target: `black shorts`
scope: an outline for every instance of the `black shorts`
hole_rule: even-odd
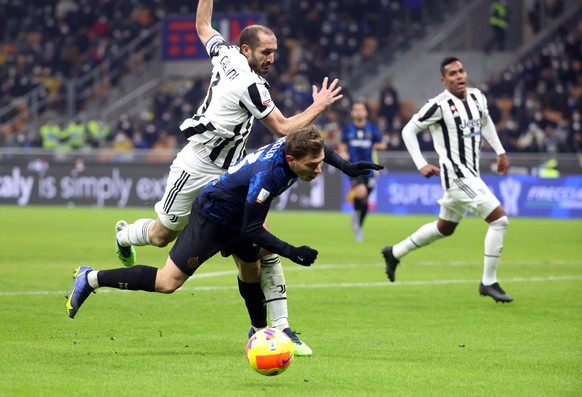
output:
[[[375,180],[373,176],[367,175],[361,175],[354,178],[351,178],[352,186],[354,187],[361,184],[365,185],[369,194],[374,189],[375,185]]]
[[[248,239],[241,234],[240,230],[227,226],[218,224],[208,219],[199,211],[197,203],[195,203],[189,216],[188,223],[181,233],[170,251],[170,257],[180,270],[191,277],[200,265],[222,250],[223,256],[236,255],[245,262],[251,263],[259,260],[259,247],[257,247]]]

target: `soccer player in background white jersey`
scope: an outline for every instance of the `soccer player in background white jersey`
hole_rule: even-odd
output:
[[[420,173],[427,178],[439,174],[445,195],[439,200],[440,212],[437,220],[424,225],[405,239],[393,246],[387,246],[382,251],[386,264],[386,272],[391,282],[395,281],[395,271],[400,259],[413,250],[426,246],[441,238],[452,235],[459,223],[469,211],[482,218],[489,224],[484,243],[484,270],[479,289],[480,295],[492,297],[496,302],[511,302],[512,298],[499,286],[496,272],[503,246],[504,236],[509,223],[504,208],[480,177],[479,168],[480,151],[483,137],[497,154],[497,172],[503,176],[507,173],[509,162],[488,111],[486,98],[480,90],[467,86],[467,73],[459,59],[452,57],[444,59],[441,64],[441,80],[446,88],[443,92],[428,101],[412,118],[403,129],[402,134],[406,147]],[[428,163],[422,154],[416,134],[428,128],[431,134],[435,150],[439,157],[439,166]]]
[[[213,67],[210,84],[206,97],[194,116],[185,120],[180,127],[190,142],[179,153],[171,166],[164,195],[156,205],[157,219],[140,219],[129,225],[124,221],[119,221],[116,226],[116,242],[118,259],[126,266],[134,265],[136,258],[134,247],[149,245],[163,247],[174,241],[186,225],[192,204],[202,187],[226,172],[229,166],[245,156],[246,144],[254,119],[258,119],[278,137],[285,136],[291,131],[310,125],[319,114],[332,104],[343,97],[337,79],[328,85],[328,79],[324,78],[320,91],[314,85],[312,91],[313,103],[301,113],[288,118],[284,116],[271,99],[267,81],[262,77],[268,73],[277,49],[277,38],[272,30],[262,25],[253,25],[245,28],[240,35],[240,47],[228,43],[211,25],[213,0],[200,0],[197,7],[196,20],[197,33],[211,60]],[[283,330],[293,339],[296,355],[311,355],[311,349],[296,336],[289,326],[286,296],[286,285],[282,265],[277,255],[269,255],[261,258],[260,283],[264,294],[272,326]],[[245,289],[249,290],[256,287],[245,285]]]

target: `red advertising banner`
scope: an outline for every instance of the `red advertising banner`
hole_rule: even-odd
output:
[[[207,57],[204,47],[198,37],[195,26],[195,15],[190,15],[186,16],[171,16],[164,19],[162,32],[162,59],[168,61],[181,60],[179,61],[203,59]],[[249,25],[263,23],[263,13],[227,14],[216,13],[212,21],[213,27],[217,30],[231,43],[238,44],[238,39],[242,30]]]

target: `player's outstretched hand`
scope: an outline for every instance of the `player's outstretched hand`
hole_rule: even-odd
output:
[[[316,86],[312,84],[312,96],[314,103],[319,103],[325,108],[326,108],[340,99],[344,97],[340,93],[343,87],[337,86],[339,79],[334,79],[328,87],[328,77],[325,77],[322,83],[321,89],[319,91]]]
[[[301,246],[292,248],[291,252],[288,258],[294,262],[300,265],[305,266],[310,266],[317,259],[318,251],[308,246]]]
[[[382,165],[376,164],[371,162],[361,161],[355,163],[349,162],[351,161],[346,161],[342,167],[342,172],[351,177],[356,177],[362,175],[366,175],[370,173],[370,170],[378,171],[384,168]]]

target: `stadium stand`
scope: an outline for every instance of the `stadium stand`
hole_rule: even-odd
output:
[[[493,78],[483,85],[489,94],[493,116],[507,151],[516,151],[558,153],[571,152],[581,153],[582,129],[582,16],[578,16],[571,25],[560,28],[556,34],[542,46],[540,51],[517,60],[502,74]]]
[[[0,91],[0,108],[13,103],[9,112],[0,113],[1,121],[17,120],[3,127],[0,145],[40,146],[38,131],[28,130],[33,119],[27,112],[35,113],[39,110],[51,115],[83,109],[87,101],[103,95],[133,69],[131,57],[119,57],[120,50],[141,36],[167,14],[194,14],[195,2],[179,0],[165,4],[152,0],[140,0],[133,2],[114,0],[81,1],[63,0],[41,3],[14,0],[0,3],[2,54],[0,58],[0,71],[5,78]],[[414,1],[382,1],[360,0],[351,2],[325,1],[283,1],[275,2],[255,0],[244,4],[234,0],[223,0],[215,3],[216,12],[264,10],[267,24],[276,29],[281,44],[277,63],[278,67],[270,78],[274,83],[273,94],[282,99],[277,102],[283,110],[290,113],[305,106],[310,99],[310,83],[321,79],[322,75],[337,76],[385,46],[406,42],[428,24],[431,18],[438,19],[434,4],[444,4],[436,1]],[[105,74],[114,69],[123,71],[113,75],[84,78],[87,74],[106,63],[114,64],[103,70]],[[35,99],[25,98],[26,94],[36,90]],[[72,90],[75,98],[74,103],[66,103]]]
[[[0,2],[1,39],[0,72],[3,78],[0,88],[0,110],[12,103],[10,112],[1,113],[0,147],[21,147],[59,145],[68,148],[80,145],[71,141],[70,124],[81,120],[66,120],[58,116],[72,107],[79,111],[91,100],[112,90],[144,60],[129,56],[119,56],[121,49],[131,45],[143,47],[157,41],[155,32],[135,45],[167,14],[194,14],[195,2],[179,0],[165,3],[153,0],[126,2],[119,0],[62,0],[44,3],[43,8],[22,0]],[[219,12],[254,10],[264,10],[267,24],[276,30],[280,47],[274,69],[268,78],[272,85],[272,96],[284,113],[292,114],[308,105],[311,99],[311,84],[319,82],[324,76],[337,77],[357,72],[358,67],[380,52],[392,49],[395,54],[406,50],[410,43],[427,33],[427,26],[442,22],[456,1],[405,0],[311,1],[284,0],[276,2],[257,0],[241,3],[235,0],[216,1],[215,10]],[[580,152],[582,143],[580,128],[582,83],[580,79],[582,24],[579,15],[576,22],[560,30],[537,51],[517,60],[501,75],[490,77],[480,85],[488,93],[494,118],[509,151]],[[168,141],[167,132],[175,133],[181,120],[191,115],[205,94],[207,77],[200,79],[174,79],[162,83],[151,97],[151,104],[137,113],[124,113],[107,125],[97,119],[83,120],[83,147],[120,147],[127,148],[178,147],[184,142],[180,134]],[[391,149],[403,149],[398,133],[410,110],[402,111],[396,90],[391,90],[397,106],[388,116],[381,97],[368,99],[373,118],[379,121]],[[343,87],[347,98],[317,120],[332,145],[336,142],[350,106],[352,87]],[[83,84],[71,86],[69,82],[79,80],[105,63],[113,63],[120,72],[95,79],[83,80]],[[272,138],[258,122],[249,147],[258,147]],[[41,91],[42,103],[21,99],[34,89]],[[77,100],[72,105],[63,100],[74,89]],[[530,19],[533,23],[541,18],[533,9]],[[555,17],[560,8],[545,9]],[[58,143],[42,140],[45,135]],[[40,120],[33,117],[36,113],[44,115]],[[535,24],[534,32],[542,28]]]

